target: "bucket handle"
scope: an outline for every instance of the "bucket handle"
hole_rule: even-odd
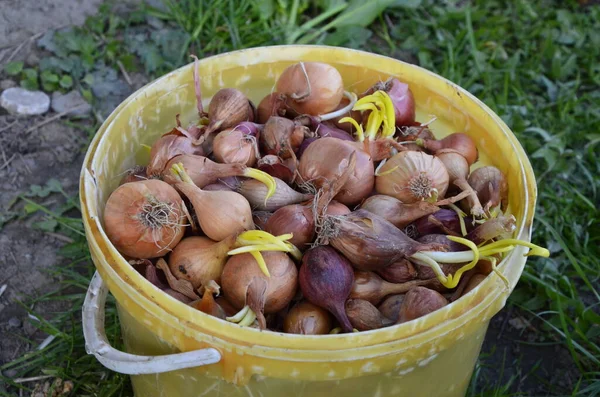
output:
[[[157,356],[143,356],[126,353],[113,348],[107,340],[104,328],[105,322],[105,314],[104,310],[108,289],[98,272],[95,272],[90,283],[82,309],[82,319],[86,350],[88,354],[93,354],[99,362],[109,369],[116,372],[129,375],[152,374],[166,372],[216,363],[220,361],[221,355],[216,349],[208,348],[181,353]]]

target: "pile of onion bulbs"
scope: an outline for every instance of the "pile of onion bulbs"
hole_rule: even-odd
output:
[[[408,85],[392,77],[362,93],[347,92],[341,74],[331,65],[306,61],[289,66],[277,79],[274,91],[255,106],[244,93],[234,88],[219,89],[204,110],[197,61],[193,72],[199,120],[184,128],[177,116],[173,128],[151,146],[149,164],[128,171],[104,208],[104,229],[111,242],[148,281],[172,297],[207,314],[244,327],[281,332],[312,335],[371,330],[412,321],[450,304],[476,287],[492,273],[508,283],[496,267],[504,254],[520,244],[530,248],[529,255],[548,256],[548,250],[513,238],[515,218],[507,212],[508,186],[506,176],[497,167],[477,165],[478,149],[469,135],[457,132],[437,140],[429,125],[415,121],[415,100]]]

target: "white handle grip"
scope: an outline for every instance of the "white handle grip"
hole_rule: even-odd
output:
[[[209,348],[188,352],[158,356],[143,356],[126,353],[113,348],[108,342],[104,329],[105,319],[104,310],[108,289],[99,274],[96,271],[90,283],[83,307],[83,328],[87,353],[92,354],[107,368],[113,371],[125,374],[133,375],[161,373],[181,369],[217,363],[221,357],[219,352],[213,348]]]

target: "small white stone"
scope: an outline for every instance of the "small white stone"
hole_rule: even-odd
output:
[[[46,113],[50,106],[50,98],[44,93],[40,91],[29,91],[19,87],[15,87],[4,90],[0,96],[0,106],[1,106],[11,113],[19,115],[38,115]]]

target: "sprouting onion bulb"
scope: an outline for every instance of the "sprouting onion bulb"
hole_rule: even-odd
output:
[[[120,252],[131,257],[140,259],[158,257],[164,255],[177,245],[183,236],[185,224],[185,216],[182,209],[183,201],[175,189],[166,183],[159,180],[144,180],[124,184],[117,188],[109,197],[104,210],[103,218],[105,231],[109,239]]]
[[[204,156],[186,155],[181,155],[175,157],[169,161],[162,175],[165,181],[172,184],[179,182],[179,179],[173,176],[172,171],[172,167],[176,164],[182,164],[192,182],[199,188],[203,188],[207,185],[215,183],[220,179],[234,176],[254,178],[260,181],[267,185],[269,197],[274,194],[276,187],[275,182],[271,176],[266,173],[256,169],[248,167],[243,164],[238,163],[226,164],[217,163]]]
[[[296,293],[298,278],[296,266],[286,253],[274,251],[275,252],[264,252],[264,261],[270,274],[268,278],[255,264],[255,259],[249,254],[236,255],[229,258],[224,268],[222,276],[222,288],[224,295],[231,304],[242,311],[247,311],[237,322],[235,316],[227,319],[233,322],[241,323],[241,325],[250,325],[253,316],[257,319],[261,329],[266,329],[266,321],[263,314],[275,313],[287,306]],[[245,316],[250,315],[250,319]]]
[[[252,230],[254,227],[250,205],[246,199],[238,193],[229,191],[204,191],[195,185],[188,175],[183,165],[179,164],[172,165],[172,172],[174,177],[181,181],[174,185],[180,191],[190,200],[195,212],[202,231],[210,238],[216,241],[220,241],[226,238],[232,234],[239,233],[246,230]]]

